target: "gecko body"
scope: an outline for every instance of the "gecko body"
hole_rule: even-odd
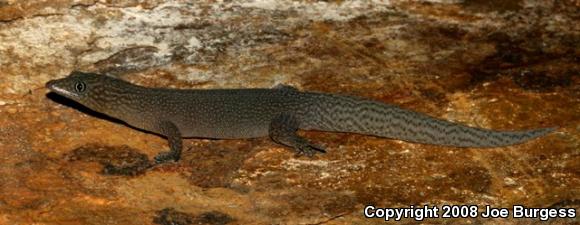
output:
[[[297,129],[355,133],[370,135],[419,143],[459,147],[497,147],[517,144],[552,132],[555,128],[545,128],[522,131],[501,131],[472,127],[439,119],[423,114],[380,102],[356,97],[323,93],[307,92],[300,91],[293,87],[280,85],[270,89],[215,89],[199,90],[152,88],[135,85],[125,81],[104,75],[79,72],[73,72],[68,77],[50,81],[46,84],[47,88],[56,93],[78,102],[93,110],[121,120],[132,126],[166,136],[169,142],[170,151],[161,153],[154,159],[159,163],[172,160],[177,161],[180,157],[183,137],[230,139],[263,137],[268,136],[274,141],[308,155],[325,151],[321,147],[313,144],[296,133]]]

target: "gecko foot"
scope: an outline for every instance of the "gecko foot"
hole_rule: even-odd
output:
[[[160,164],[165,163],[170,161],[174,161],[175,162],[179,160],[180,156],[180,154],[178,153],[176,154],[175,152],[171,151],[163,151],[165,152],[160,152],[156,157],[155,155],[154,159],[155,164]]]
[[[318,145],[311,144],[306,141],[303,139],[301,139],[305,141],[301,141],[295,148],[296,152],[296,156],[300,156],[304,155],[309,157],[313,157],[316,153],[326,153],[325,149],[322,147]]]
[[[311,157],[315,155],[315,153],[324,153],[326,152],[323,147],[316,145],[312,144],[307,140],[296,133],[299,127],[299,123],[294,115],[288,114],[282,114],[275,118],[274,118],[270,124],[269,130],[269,134],[272,140],[278,143],[292,148],[296,150],[296,155],[298,156],[305,155]]]

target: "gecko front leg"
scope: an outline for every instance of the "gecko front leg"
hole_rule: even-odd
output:
[[[162,152],[158,154],[158,155],[154,157],[155,164],[161,164],[172,160],[176,162],[180,159],[182,148],[182,141],[181,134],[177,126],[173,123],[168,121],[164,121],[159,124],[159,129],[161,134],[167,137],[170,149],[169,151]]]

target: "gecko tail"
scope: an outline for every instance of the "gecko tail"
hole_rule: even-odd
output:
[[[455,125],[447,127],[434,136],[434,132],[424,131],[425,134],[417,133],[417,135],[413,137],[407,136],[408,141],[420,143],[433,144],[445,146],[464,147],[490,148],[514,145],[523,143],[535,138],[545,135],[557,129],[556,127],[544,128],[521,131],[502,131],[471,127],[459,124],[455,124]]]
[[[395,139],[418,143],[458,147],[476,147],[481,148],[498,147],[519,144],[547,134],[557,129],[557,127],[553,127],[520,131],[501,131],[468,126],[435,118],[425,114],[403,109],[393,105],[353,97],[332,95],[318,96],[320,104],[315,105],[310,110],[317,112],[308,116],[309,120],[304,125],[306,129],[340,132],[358,133]]]

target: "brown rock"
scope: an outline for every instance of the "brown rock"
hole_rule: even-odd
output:
[[[200,1],[193,3],[166,1],[9,1],[0,1],[0,159],[0,224],[383,224],[381,219],[368,220],[362,216],[362,208],[370,203],[380,207],[402,207],[445,204],[508,207],[517,204],[533,207],[565,207],[578,209],[580,179],[579,158],[580,96],[578,18],[573,1],[517,1],[506,3],[479,1],[392,1],[381,4],[362,1]],[[482,127],[510,130],[552,126],[561,126],[554,134],[521,145],[491,149],[464,149],[423,145],[360,135],[317,132],[303,132],[305,136],[325,145],[329,152],[314,158],[295,158],[291,152],[266,138],[251,140],[186,140],[183,161],[149,169],[149,158],[168,147],[163,138],[129,128],[120,123],[104,119],[57,96],[45,94],[44,84],[47,80],[65,76],[73,69],[108,73],[142,85],[182,88],[270,87],[278,83],[290,84],[304,90],[331,92],[361,96],[395,104],[438,117]],[[461,219],[427,219],[424,224],[522,224],[517,219],[491,220],[480,218]],[[572,220],[558,219],[553,224],[566,224]],[[524,220],[535,224],[538,219]]]

